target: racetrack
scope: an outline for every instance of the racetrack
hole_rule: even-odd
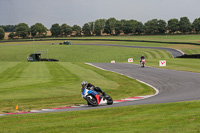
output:
[[[200,78],[200,74],[198,73],[172,70],[162,69],[150,67],[141,68],[140,65],[131,64],[125,63],[113,63],[115,64],[107,63],[90,63],[91,65],[110,71],[116,72],[147,83],[153,86],[159,90],[158,94],[152,97],[141,100],[137,100],[133,101],[117,103],[112,105],[106,106],[91,107],[85,106],[81,106],[73,108],[60,109],[56,109],[42,110],[36,111],[37,113],[56,112],[66,111],[85,110],[100,108],[116,107],[121,106],[139,105],[146,104],[152,104],[165,103],[176,102],[185,101],[196,100],[200,100],[200,83],[199,85]],[[174,51],[172,52],[168,51],[175,57],[183,54],[181,52],[173,49],[168,49]],[[123,47],[131,47],[135,48],[135,46],[126,46],[120,45]],[[123,94],[123,89],[122,92]]]
[[[71,111],[80,110],[85,110],[101,108],[115,107],[124,106],[136,105],[151,104],[165,103],[176,102],[185,101],[196,100],[200,100],[200,83],[199,85],[200,78],[200,74],[198,73],[180,71],[163,69],[148,67],[143,68],[138,65],[125,63],[117,63],[113,64],[109,63],[92,63],[90,64],[101,68],[102,68],[106,70],[113,71],[130,77],[136,79],[143,81],[153,86],[159,90],[158,94],[152,97],[141,100],[130,101],[126,102],[117,103],[112,105],[104,106],[90,107],[86,106],[82,106],[74,108],[60,109],[55,109],[45,110],[41,111],[41,113],[50,112]],[[123,94],[123,89],[122,92]]]
[[[50,112],[53,111],[64,111],[85,110],[99,108],[113,107],[122,106],[138,105],[147,104],[154,104],[163,103],[178,102],[182,101],[199,100],[200,98],[200,83],[199,85],[200,78],[200,74],[198,73],[180,71],[163,69],[156,68],[150,67],[141,68],[139,65],[124,63],[113,63],[115,64],[107,63],[90,63],[91,65],[110,71],[116,72],[147,83],[153,86],[159,90],[158,94],[152,97],[146,99],[134,101],[127,102],[123,102],[107,106],[89,107],[85,106],[83,107],[73,108],[58,110],[50,110]],[[184,54],[180,51],[174,49],[166,48],[160,48],[156,47],[156,49],[160,49],[165,50],[169,52],[175,57],[183,55]],[[152,48],[153,50],[153,47],[148,47],[128,46],[121,45],[119,46],[121,47],[144,48]],[[106,44],[105,45],[108,46],[118,46],[120,45],[112,45]],[[82,45],[95,45],[93,44],[79,44]],[[94,44],[97,45],[103,45],[105,44]],[[123,89],[122,92],[123,94]]]

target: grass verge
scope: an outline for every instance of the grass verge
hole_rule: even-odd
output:
[[[102,109],[97,109],[85,111],[65,112],[49,113],[33,114],[29,114],[9,116],[5,116],[1,117],[0,124],[1,132],[7,133],[32,132],[52,132],[56,133],[65,132],[124,132],[140,132],[144,133],[151,132],[157,133],[164,132],[189,133],[194,132],[200,132],[199,124],[200,126],[200,116],[199,107],[200,101],[191,101],[189,102],[172,103],[164,104],[146,105],[142,105],[123,107],[117,107]]]

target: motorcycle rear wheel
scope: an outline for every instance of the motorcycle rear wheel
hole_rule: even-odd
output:
[[[112,105],[113,103],[113,99],[108,95],[106,95],[107,103],[107,105]]]

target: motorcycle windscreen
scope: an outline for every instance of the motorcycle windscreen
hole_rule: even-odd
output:
[[[88,94],[90,94],[94,96],[98,95],[98,93],[96,91],[90,90],[89,89]]]

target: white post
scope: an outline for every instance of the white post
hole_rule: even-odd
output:
[[[36,52],[34,40],[34,39],[33,37],[33,41],[34,49],[34,54]]]

